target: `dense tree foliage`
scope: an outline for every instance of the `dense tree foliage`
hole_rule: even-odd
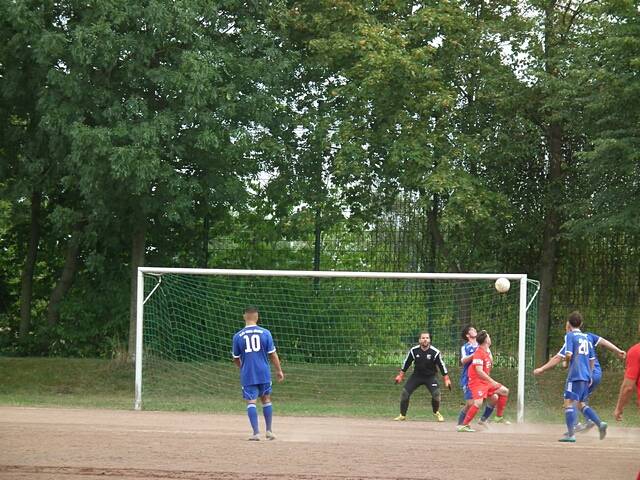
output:
[[[0,4],[0,348],[6,352],[29,354],[105,355],[133,346],[135,270],[142,264],[251,268],[372,269],[424,271],[522,271],[542,281],[537,356],[546,357],[548,338],[567,308],[582,308],[597,316],[613,301],[625,311],[602,327],[620,341],[638,307],[640,211],[640,17],[635,1],[621,0],[604,4],[584,0],[474,1],[327,1],[160,0],[95,2],[19,0]],[[465,298],[460,297],[460,321],[464,320]],[[608,294],[570,295],[566,292],[604,292]]]

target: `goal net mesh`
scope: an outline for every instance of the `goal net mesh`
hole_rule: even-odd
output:
[[[347,278],[165,274],[144,274],[144,289],[142,398],[146,408],[162,408],[164,404],[182,405],[185,409],[236,410],[241,399],[238,370],[231,361],[232,336],[244,326],[242,316],[245,306],[256,306],[260,313],[260,324],[272,332],[286,377],[284,384],[276,384],[274,375],[274,396],[280,407],[290,412],[328,414],[388,414],[396,411],[401,388],[392,382],[410,347],[416,345],[419,333],[425,330],[431,333],[433,346],[441,350],[454,386],[451,393],[442,387],[444,411],[457,410],[463,400],[459,385],[461,332],[468,323],[489,332],[493,341],[494,377],[511,389],[510,409],[515,417],[518,355],[519,282],[512,282],[509,292],[501,294],[494,289],[494,280],[458,280]],[[532,282],[527,289],[529,306],[526,327],[526,383],[529,389],[534,356],[537,282]],[[412,397],[412,414],[430,415],[429,397],[420,391]],[[527,401],[535,401],[536,392],[527,389]]]

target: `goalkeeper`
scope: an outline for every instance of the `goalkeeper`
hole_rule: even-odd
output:
[[[419,336],[419,344],[409,350],[399,373],[395,378],[395,383],[398,384],[402,382],[405,374],[412,364],[414,364],[414,370],[404,386],[401,394],[400,405],[400,415],[394,419],[397,421],[405,421],[410,399],[412,394],[419,386],[423,385],[430,391],[433,414],[436,418],[438,422],[444,422],[444,418],[439,410],[441,400],[441,396],[438,382],[436,378],[436,369],[439,369],[444,379],[445,384],[451,391],[451,382],[440,351],[431,345],[431,337],[429,332],[421,332]]]

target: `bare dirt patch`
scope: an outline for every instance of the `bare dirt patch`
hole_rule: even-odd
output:
[[[559,444],[557,440],[563,431],[563,425],[493,426],[489,432],[457,433],[452,422],[442,424],[417,421],[398,423],[388,420],[316,417],[275,417],[274,430],[278,437],[275,441],[247,442],[248,424],[245,415],[225,415],[158,412],[0,407],[0,478],[8,480],[174,479],[179,480],[244,480],[260,478],[276,480],[419,479],[442,480],[467,479],[572,479],[603,478],[608,480],[633,479],[640,469],[640,430],[612,425],[606,440],[600,441],[595,430],[579,436],[576,444]]]

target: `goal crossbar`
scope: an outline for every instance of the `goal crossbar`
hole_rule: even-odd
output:
[[[495,280],[499,278],[506,278],[510,280],[518,280],[527,279],[527,274],[514,274],[505,273],[501,274],[471,273],[438,273],[374,272],[328,271],[273,270],[220,269],[177,268],[161,267],[139,267],[139,272],[154,274],[174,274],[207,275],[248,276],[298,277],[354,278],[399,279],[431,279],[454,280]]]
[[[539,284],[531,299],[527,304],[527,274],[501,273],[430,273],[323,271],[273,270],[219,269],[177,268],[161,267],[139,267],[137,277],[137,317],[135,367],[135,394],[134,409],[139,411],[142,407],[142,373],[143,351],[143,319],[145,298],[144,297],[144,274],[151,274],[160,276],[167,274],[245,276],[282,277],[350,278],[393,279],[454,280],[495,280],[502,278],[519,282],[518,370],[517,375],[518,392],[517,397],[517,422],[521,424],[524,420],[525,381],[526,323],[527,311],[539,290]],[[151,296],[153,290],[147,298]]]

